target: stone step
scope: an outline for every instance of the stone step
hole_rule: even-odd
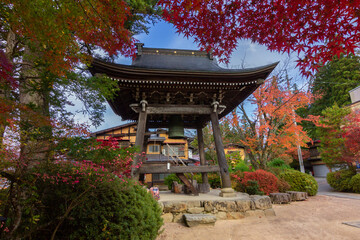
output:
[[[184,218],[185,222],[188,227],[193,227],[201,225],[211,226],[215,226],[214,225],[216,221],[216,217],[212,215],[208,214],[184,214]]]
[[[289,191],[285,192],[291,195],[290,196],[291,201],[303,201],[307,199],[308,197],[308,196],[307,192],[290,191]]]

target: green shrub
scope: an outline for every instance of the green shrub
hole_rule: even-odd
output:
[[[351,187],[350,182],[351,178],[357,173],[352,169],[343,169],[335,172],[331,172],[327,174],[327,181],[329,185],[333,188],[338,191],[351,192],[352,190],[352,185]]]
[[[299,172],[301,171],[293,170],[289,169],[279,174],[279,178],[283,179],[284,180],[289,184],[291,188],[288,190],[295,191],[299,191],[306,192],[311,196],[317,195],[316,194],[318,190],[318,185],[315,179],[315,178],[310,175],[303,173]]]
[[[247,183],[245,187],[245,192],[251,195],[264,195],[264,192],[260,191],[258,182],[255,180],[250,180],[248,181],[247,182]]]
[[[293,169],[281,159],[277,158],[276,158],[271,161],[267,163],[267,170],[277,176],[278,176],[283,172],[289,169]]]
[[[283,179],[279,178],[277,184],[277,185],[279,192],[281,192],[285,193],[285,192],[290,190],[291,188],[291,186]]]
[[[49,239],[53,231],[61,218],[69,207],[73,205],[73,207],[60,226],[56,234],[56,239],[155,239],[163,222],[161,216],[161,210],[159,205],[143,187],[133,182],[118,178],[108,173],[97,170],[96,174],[88,174],[76,184],[71,184],[60,181],[56,184],[51,183],[47,181],[38,180],[36,186],[39,192],[40,199],[42,206],[39,213],[40,219],[38,224],[51,223],[44,230],[35,232],[32,239]]]
[[[199,173],[195,174],[192,176],[193,179],[197,181],[197,183],[202,183],[202,175]]]
[[[211,188],[215,189],[216,188],[220,188],[221,186],[221,182],[220,177],[218,173],[209,173],[208,176],[208,180]]]
[[[181,183],[181,180],[175,175],[177,174],[171,174],[167,176],[164,179],[164,184],[167,185],[169,190],[173,189],[172,188],[172,184],[174,181],[180,183]]]
[[[242,161],[235,165],[234,171],[248,172],[250,171],[249,167],[246,163]]]
[[[351,178],[350,183],[349,181],[351,188],[352,186],[352,191],[356,193],[360,193],[360,174],[356,174]]]
[[[288,169],[292,168],[281,159],[280,158],[276,158],[274,159],[266,164],[268,165],[266,166],[270,167],[274,167],[284,169]]]

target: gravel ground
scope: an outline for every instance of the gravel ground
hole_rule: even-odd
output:
[[[319,240],[324,239],[329,240],[333,239],[346,240],[353,240],[360,239],[360,228],[353,227],[343,224],[343,222],[360,222],[360,199],[323,195],[319,195],[302,202],[294,202],[290,204],[282,205],[272,205],[277,215],[274,217],[250,217],[238,220],[225,220],[217,221],[214,227],[203,227],[189,228],[181,224],[175,223],[165,223],[163,232],[156,240],[177,240],[228,240],[233,239],[260,240],[272,239],[276,240],[285,239],[300,239],[304,240],[309,239],[314,239]]]

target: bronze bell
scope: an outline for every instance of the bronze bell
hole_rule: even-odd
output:
[[[169,138],[172,139],[177,139],[184,138],[184,124],[182,119],[180,115],[171,115],[169,121],[169,127],[168,125],[169,131]]]

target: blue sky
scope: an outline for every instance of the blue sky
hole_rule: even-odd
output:
[[[228,68],[242,68],[243,65],[246,68],[261,66],[280,61],[279,66],[275,69],[274,73],[279,72],[287,62],[289,62],[288,67],[289,73],[298,83],[302,79],[297,79],[299,75],[295,67],[294,61],[297,57],[291,57],[289,58],[287,54],[280,54],[276,52],[271,52],[266,49],[266,47],[253,43],[247,40],[239,41],[237,50],[233,54],[228,65],[219,64],[223,67]],[[139,41],[145,44],[144,47],[159,48],[190,49],[198,49],[198,45],[194,43],[193,39],[186,39],[181,35],[177,34],[172,25],[164,22],[159,22],[150,28],[149,34],[142,34],[136,37]],[[105,116],[105,121],[97,128],[91,127],[91,131],[97,131],[119,125],[124,123],[120,117],[114,114],[108,104]],[[116,63],[131,65],[131,59],[127,59],[121,56],[116,61]],[[87,121],[87,117],[81,114],[77,114],[74,119],[81,122]]]

